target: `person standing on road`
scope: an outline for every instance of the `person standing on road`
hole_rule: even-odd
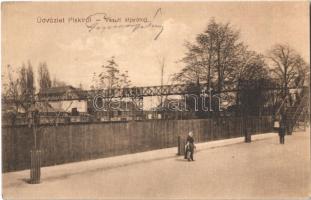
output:
[[[286,125],[285,119],[283,115],[281,115],[280,118],[279,134],[280,140],[280,144],[284,144],[285,143],[285,139]]]
[[[190,131],[186,141],[186,148],[185,155],[185,159],[188,159],[189,162],[191,160],[194,161],[193,156],[195,147],[194,142],[193,133],[194,132]],[[190,152],[190,158],[187,157],[188,152]]]

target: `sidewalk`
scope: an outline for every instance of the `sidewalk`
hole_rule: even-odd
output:
[[[176,157],[177,151],[177,147],[172,147],[174,148],[169,148],[138,153],[99,159],[86,161],[77,162],[65,164],[46,167],[41,167],[41,181],[43,182],[60,178],[64,178],[82,173],[93,172],[100,170],[105,170],[117,168],[140,163],[152,162],[153,161],[167,159]],[[3,187],[11,187],[18,186],[29,183],[25,182],[30,178],[30,170],[24,170],[22,171],[4,173],[2,176],[3,180]],[[244,137],[221,140],[200,143],[196,144],[197,151],[201,151],[235,144],[244,143]],[[262,140],[279,136],[275,133],[268,133],[264,134],[252,135],[252,143],[258,140]]]

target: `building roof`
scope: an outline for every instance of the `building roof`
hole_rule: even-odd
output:
[[[62,86],[58,87],[53,87],[45,89],[40,91],[39,94],[44,95],[51,95],[58,94],[56,95],[63,94],[69,91],[73,91],[77,90],[77,89],[71,86]]]
[[[69,86],[54,87],[43,90],[42,90],[38,93],[39,97],[52,97],[54,96],[61,97],[61,96],[69,94],[70,96],[74,96],[80,98],[85,98],[85,92],[83,92],[83,90],[74,87],[69,85]]]

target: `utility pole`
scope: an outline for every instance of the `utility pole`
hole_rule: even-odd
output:
[[[212,88],[209,88],[209,111],[213,111],[212,108]]]
[[[164,72],[165,63],[165,59],[163,56],[161,62],[160,60],[161,68],[161,95],[162,93],[163,82]],[[162,108],[163,101],[163,97],[162,94],[160,98],[161,106]]]
[[[160,65],[161,69],[161,78],[160,80],[161,84],[160,89],[161,87],[160,92],[160,105],[161,111],[164,106],[163,105],[163,81],[164,73],[165,61],[165,57],[160,57],[162,58],[158,58],[158,61]],[[158,118],[158,108],[156,111],[156,118]],[[160,111],[161,115],[162,118],[162,113],[164,113]]]

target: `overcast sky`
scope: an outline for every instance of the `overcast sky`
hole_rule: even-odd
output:
[[[14,67],[19,67],[24,62],[31,60],[36,72],[40,61],[46,61],[52,75],[76,87],[81,83],[87,88],[91,83],[93,72],[99,72],[103,63],[111,56],[115,56],[117,62],[122,70],[128,70],[133,84],[138,86],[151,85],[159,85],[161,72],[159,58],[165,57],[166,62],[164,79],[166,83],[170,74],[177,72],[182,68],[182,64],[176,62],[185,54],[184,42],[193,40],[196,35],[204,31],[209,20],[213,17],[219,22],[229,22],[241,32],[241,40],[248,44],[251,49],[264,53],[275,43],[288,43],[295,49],[309,62],[309,2],[257,2],[249,3],[245,2],[219,3],[204,2],[198,3],[98,3],[11,3],[3,5],[2,16],[2,66],[10,64]],[[161,9],[154,20],[155,24],[163,26],[163,31],[156,41],[154,38],[160,30],[156,28],[148,28],[137,30],[133,32],[129,29],[113,29],[102,31],[93,31],[89,32],[84,23],[68,23],[68,17],[84,18],[95,13],[104,13],[110,17],[125,19],[127,17],[137,18],[136,17],[152,19],[158,9]],[[38,19],[49,18],[65,18],[65,23],[38,23]]]

